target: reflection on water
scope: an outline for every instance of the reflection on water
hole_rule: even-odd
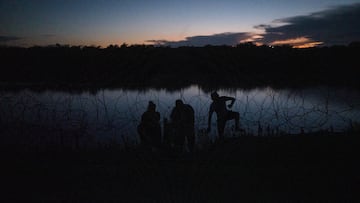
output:
[[[20,135],[27,135],[21,141],[28,143],[37,142],[41,139],[47,142],[67,142],[75,137],[79,144],[93,145],[109,142],[123,144],[124,140],[134,142],[138,140],[136,129],[141,115],[145,110],[149,100],[154,101],[162,118],[168,118],[176,99],[181,99],[186,103],[192,105],[195,110],[196,130],[207,128],[208,109],[211,102],[210,95],[196,86],[192,86],[186,89],[175,92],[169,92],[165,90],[132,91],[124,90],[105,90],[99,91],[95,94],[85,92],[80,94],[74,94],[50,91],[39,93],[35,93],[28,90],[17,92],[0,92],[0,121],[2,134],[7,136]],[[302,129],[307,132],[323,130],[344,131],[352,122],[360,122],[360,94],[356,91],[341,89],[317,88],[301,90],[276,90],[269,88],[242,90],[219,90],[218,94],[235,97],[236,101],[232,109],[239,112],[242,127],[249,133],[256,135],[260,124],[264,130],[263,134],[299,133]],[[226,134],[230,136],[233,123],[229,121],[226,128]],[[211,138],[216,136],[216,127],[212,127]],[[214,118],[213,125],[217,125]]]

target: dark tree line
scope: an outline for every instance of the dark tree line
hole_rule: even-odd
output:
[[[285,87],[299,87],[319,85],[328,85],[360,87],[360,77],[359,58],[360,48],[359,43],[352,43],[347,46],[341,46],[301,49],[295,49],[288,46],[275,47],[263,46],[257,46],[249,44],[240,44],[236,47],[224,46],[187,47],[172,48],[168,47],[157,47],[150,45],[117,46],[112,44],[106,48],[56,45],[57,46],[23,48],[15,47],[0,47],[0,81],[2,86],[23,85],[37,85],[46,87],[57,86],[92,87],[113,87],[136,88],[150,87],[173,88],[179,88],[194,84],[204,87],[241,87],[246,88],[262,86]]]

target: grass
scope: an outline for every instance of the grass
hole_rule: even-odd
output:
[[[6,201],[53,202],[250,202],[302,202],[325,201],[349,202],[358,200],[358,190],[360,183],[358,160],[360,138],[357,133],[344,133],[335,135],[326,134],[320,135],[306,135],[271,137],[246,137],[230,138],[222,143],[216,143],[207,150],[199,151],[192,155],[186,154],[175,157],[163,152],[145,152],[138,149],[124,151],[117,148],[109,149],[66,151],[31,152],[3,153],[3,173],[2,183],[6,186],[4,192]]]

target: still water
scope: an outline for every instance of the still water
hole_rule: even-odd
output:
[[[139,123],[141,115],[146,109],[147,105],[150,100],[154,102],[163,119],[168,118],[177,98],[193,106],[195,113],[195,121],[196,131],[207,128],[208,110],[211,103],[210,93],[196,86],[192,86],[178,91],[172,91],[151,89],[144,91],[139,91],[118,89],[112,90],[101,90],[94,93],[89,92],[73,93],[52,91],[36,92],[29,90],[24,90],[16,92],[10,92],[6,91],[0,92],[0,122],[3,134],[14,136],[26,133],[27,137],[23,142],[38,142],[38,140],[57,140],[61,135],[72,136],[76,134],[83,144],[90,145],[97,143],[122,143],[126,141],[135,143],[139,141],[136,131],[136,127]],[[286,133],[314,132],[320,130],[343,131],[349,128],[350,124],[360,122],[360,95],[358,91],[347,89],[337,89],[325,87],[298,90],[289,89],[276,90],[271,88],[262,88],[247,90],[240,89],[224,90],[218,90],[219,96],[230,96],[237,99],[231,110],[240,112],[241,125],[247,132],[257,135],[259,125],[264,129],[263,134],[271,133],[275,134]],[[233,121],[228,121],[226,128],[226,133],[229,137],[232,133]],[[216,115],[212,118],[214,127],[209,137],[216,138]]]

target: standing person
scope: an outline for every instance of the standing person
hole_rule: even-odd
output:
[[[161,143],[161,136],[160,117],[160,113],[156,111],[156,105],[151,101],[149,101],[147,109],[142,115],[140,124],[139,124],[137,129],[140,136],[141,142],[142,145],[147,148],[159,148]]]
[[[195,120],[194,115],[194,111],[192,107],[188,104],[184,104],[182,100],[178,99],[175,103],[175,106],[172,111],[170,116],[174,133],[173,138],[175,150],[178,152],[182,152],[185,140],[185,138],[187,139],[188,147],[191,153],[194,149],[195,139],[195,133],[194,124]]]
[[[211,130],[211,121],[213,112],[216,112],[217,116],[217,126],[219,139],[224,139],[224,131],[226,123],[229,120],[234,120],[235,122],[235,129],[236,131],[240,131],[239,124],[239,117],[240,117],[238,112],[231,111],[227,109],[226,104],[227,100],[232,102],[227,106],[231,109],[235,101],[235,98],[231,97],[223,96],[220,97],[216,91],[211,94],[211,98],[213,101],[210,106],[209,112],[208,123],[208,127],[207,131],[210,132]]]

